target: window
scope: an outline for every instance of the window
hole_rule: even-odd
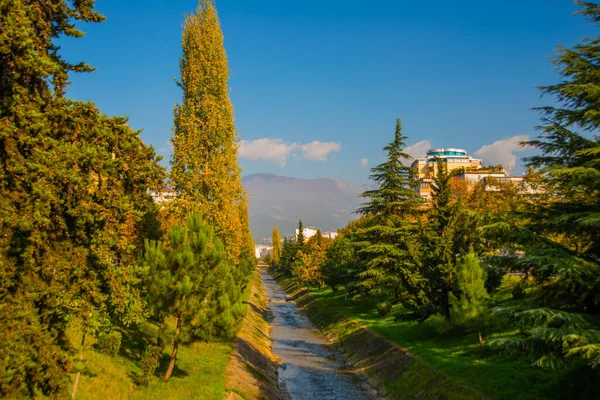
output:
[[[430,184],[426,182],[421,182],[420,185],[420,189],[428,189],[430,188]]]

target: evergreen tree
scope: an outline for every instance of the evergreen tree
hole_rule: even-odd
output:
[[[75,27],[75,22],[100,22],[105,18],[94,10],[94,1],[33,1],[13,0],[0,4],[0,159],[0,342],[0,397],[21,398],[41,395],[64,396],[68,385],[74,351],[67,329],[74,321],[83,327],[82,347],[87,336],[94,335],[103,321],[125,324],[139,320],[143,315],[141,297],[134,285],[136,277],[134,265],[137,253],[130,229],[150,207],[152,201],[145,191],[163,177],[153,149],[142,142],[138,133],[128,127],[126,118],[105,116],[93,104],[68,100],[64,96],[70,72],[92,72],[86,63],[72,64],[63,59],[56,40],[64,35],[76,38],[84,34]]]
[[[378,188],[364,192],[361,196],[369,200],[357,211],[362,215],[403,216],[414,214],[416,208],[421,205],[421,200],[413,189],[416,182],[415,172],[402,161],[409,161],[412,157],[404,152],[405,142],[408,137],[402,134],[402,126],[401,119],[397,119],[394,140],[382,148],[387,154],[385,162],[371,169],[370,178],[379,184]]]
[[[221,332],[228,331],[233,323],[231,312],[231,303],[228,296],[226,280],[232,278],[227,273],[227,266],[224,247],[221,241],[215,237],[211,229],[198,214],[192,213],[187,216],[187,222],[185,226],[178,223],[168,232],[168,245],[165,249],[160,241],[147,241],[145,251],[141,260],[142,265],[148,268],[146,286],[152,303],[161,318],[173,317],[176,326],[169,366],[164,376],[164,380],[168,380],[174,368],[180,343],[191,339],[194,330],[199,326],[212,332]]]
[[[456,281],[456,255],[460,253],[463,246],[456,233],[459,227],[460,202],[452,202],[451,183],[452,175],[448,173],[446,165],[439,157],[436,161],[436,174],[433,179],[432,188],[432,202],[428,217],[428,225],[423,233],[423,239],[425,246],[423,261],[423,273],[427,281],[426,289],[431,306],[430,312],[439,311],[446,319],[450,320],[450,310],[449,295],[453,289]]]
[[[298,233],[296,237],[296,242],[298,246],[298,247],[300,250],[303,246],[305,242],[304,227],[301,220],[299,220],[298,229]]]
[[[369,200],[358,211],[367,217],[366,223],[352,235],[352,240],[356,245],[362,270],[357,274],[357,286],[361,288],[364,295],[385,300],[390,299],[395,303],[401,302],[406,305],[415,304],[420,296],[421,275],[419,271],[418,244],[416,240],[418,211],[422,201],[412,187],[416,184],[414,171],[403,164],[403,160],[410,160],[410,156],[404,152],[406,136],[402,134],[401,120],[397,119],[394,140],[383,148],[388,154],[385,162],[373,168],[371,178],[379,184],[379,188],[365,192],[362,196]]]
[[[240,170],[237,158],[238,139],[233,120],[233,108],[229,98],[228,80],[229,76],[228,64],[223,43],[223,37],[214,0],[200,0],[196,12],[185,19],[182,42],[183,55],[180,61],[181,80],[177,83],[183,92],[182,102],[175,107],[174,115],[172,171],[171,180],[180,194],[177,205],[184,211],[198,211],[213,225],[216,233],[225,243],[228,261],[233,265],[237,265],[244,243],[244,232],[239,204],[247,197],[242,189]]]
[[[555,367],[569,360],[583,361],[592,366],[600,365],[600,329],[572,310],[596,312],[600,309],[600,139],[597,132],[600,124],[600,100],[596,94],[600,89],[600,37],[586,39],[571,48],[560,46],[553,62],[562,78],[560,83],[540,88],[543,94],[554,96],[558,105],[539,108],[543,121],[540,137],[527,143],[542,153],[528,159],[528,166],[539,172],[544,187],[551,195],[541,201],[531,202],[531,209],[524,215],[518,215],[526,222],[519,225],[502,226],[500,232],[507,243],[513,246],[512,250],[525,255],[511,258],[517,267],[535,276],[537,281],[543,284],[544,301],[549,305],[563,310],[525,307],[495,311],[510,315],[522,325],[523,336],[495,341],[494,345],[501,345],[509,349],[525,351],[535,357],[537,365]],[[600,5],[591,2],[578,1],[579,13],[597,26],[600,21]]]
[[[346,236],[338,236],[327,250],[325,260],[323,264],[322,269],[324,283],[330,286],[334,292],[341,286],[346,286],[354,280],[354,276],[357,271],[357,260],[352,242]]]
[[[483,346],[483,338],[481,328],[481,315],[485,310],[485,302],[489,297],[485,287],[486,277],[485,271],[481,266],[475,253],[469,251],[457,264],[456,283],[455,288],[449,295],[450,298],[452,321],[460,325],[465,325],[474,322],[478,331],[479,346]]]
[[[286,235],[283,242],[282,251],[278,268],[282,273],[291,274],[292,268],[292,264],[297,260],[298,248],[297,243],[290,239],[288,239]]]
[[[274,225],[272,236],[272,245],[273,247],[271,253],[271,262],[272,266],[278,265],[280,261],[282,250],[282,246],[280,233],[278,227]]]

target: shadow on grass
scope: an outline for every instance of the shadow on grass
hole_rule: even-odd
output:
[[[155,376],[156,376],[162,379],[168,367],[170,360],[170,354],[162,354],[161,359],[160,357],[159,365],[155,372]],[[176,362],[174,368],[171,378],[183,378],[189,376],[189,373],[181,369]]]

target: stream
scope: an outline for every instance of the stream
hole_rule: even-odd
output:
[[[283,365],[278,369],[280,386],[284,387],[292,400],[335,400],[339,399],[356,400],[374,400],[378,398],[375,391],[362,376],[347,366],[344,357],[330,344],[328,340],[297,307],[293,302],[287,300],[286,293],[264,268],[261,268],[262,279],[268,299],[268,306],[273,314],[270,321],[273,346],[273,353],[278,356]]]

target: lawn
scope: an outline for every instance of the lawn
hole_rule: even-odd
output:
[[[441,334],[436,331],[433,326],[426,323],[395,321],[392,316],[381,318],[372,304],[356,303],[347,300],[344,291],[333,292],[328,288],[311,290],[311,295],[347,317],[352,318],[367,326],[375,332],[389,339],[412,353],[431,366],[455,379],[459,383],[467,385],[495,399],[539,399],[598,398],[591,394],[584,394],[585,388],[593,387],[590,368],[579,370],[547,370],[532,366],[530,359],[508,355],[486,347],[480,349],[476,330],[454,330]],[[510,293],[512,281],[506,280],[503,286],[494,297],[494,302],[513,303]],[[484,333],[484,340],[488,341],[494,338],[515,333],[497,328]],[[392,313],[400,311],[396,308]]]
[[[168,365],[171,349],[168,345],[164,350],[160,365],[151,383],[146,387],[136,385],[133,380],[140,372],[139,359],[143,346],[141,338],[134,335],[124,336],[120,353],[114,357],[102,354],[89,347],[84,353],[84,371],[81,376],[76,398],[81,400],[146,399],[160,399],[170,400],[183,399],[222,400],[226,394],[226,368],[233,350],[232,342],[193,343],[189,345],[180,346],[174,372],[167,383],[161,379]],[[256,275],[242,295],[242,300],[246,305],[250,294],[252,284],[260,284],[260,276]]]
[[[137,362],[122,356],[112,357],[101,354],[91,350],[86,353],[88,370],[81,378],[77,394],[77,399],[200,399],[209,399],[222,400],[225,395],[225,370],[232,351],[231,343],[196,343],[180,348],[175,370],[173,375],[168,382],[163,382],[159,377],[165,369],[169,354],[165,352],[157,376],[148,387],[141,387],[134,384],[132,378],[140,371]]]

